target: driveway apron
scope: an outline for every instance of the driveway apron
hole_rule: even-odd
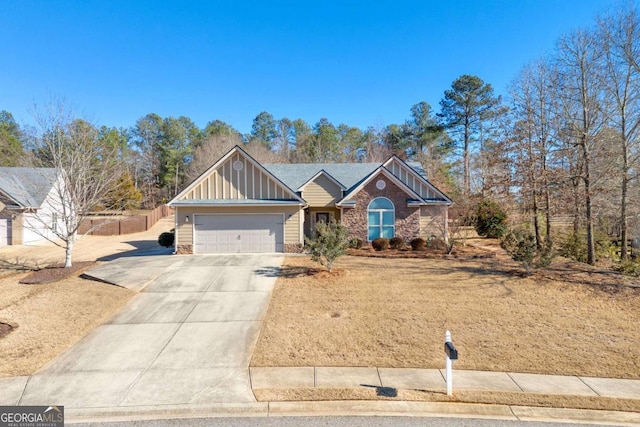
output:
[[[19,405],[41,405],[58,404],[73,408],[128,407],[166,405],[256,402],[251,388],[248,366],[270,298],[283,257],[277,254],[243,255],[157,256],[134,261],[130,258],[115,260],[105,265],[111,279],[118,276],[118,268],[122,268],[122,277],[129,287],[137,287],[132,278],[145,276],[145,270],[154,277],[128,305],[108,322],[98,327],[78,343],[28,379]]]

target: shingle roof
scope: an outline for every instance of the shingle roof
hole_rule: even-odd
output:
[[[321,171],[323,170],[344,186],[347,190],[355,186],[383,164],[381,163],[306,163],[304,164],[262,164],[266,169],[294,191],[296,191],[304,184]],[[426,174],[419,162],[408,162],[406,163],[427,180]]]
[[[56,169],[52,168],[3,167],[0,167],[0,191],[10,198],[16,201],[20,207],[27,208],[39,208],[42,204],[56,181],[57,177]]]
[[[265,168],[293,190],[296,191],[304,184],[318,173],[323,170],[348,189],[379,167],[382,163],[309,163],[307,164],[263,164]]]

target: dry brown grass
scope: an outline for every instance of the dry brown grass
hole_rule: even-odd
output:
[[[0,339],[0,376],[29,375],[45,364],[51,359],[78,341],[95,327],[101,324],[135,295],[133,291],[102,283],[83,279],[78,276],[87,265],[98,260],[127,255],[137,251],[158,248],[157,238],[160,233],[173,228],[173,215],[160,220],[156,225],[146,232],[117,236],[84,236],[76,243],[73,259],[75,265],[80,268],[69,278],[53,283],[34,285],[18,284],[31,273],[25,270],[44,267],[64,260],[64,249],[50,244],[31,246],[7,246],[0,248],[0,323],[10,324],[14,329]],[[47,276],[56,273],[52,270],[41,270],[36,274]]]
[[[348,400],[386,400],[471,403],[497,404],[506,405],[580,409],[640,412],[640,401],[631,399],[612,398],[602,397],[550,395],[527,393],[499,392],[464,390],[457,391],[453,396],[448,396],[442,392],[423,390],[411,390],[401,389],[392,391],[373,387],[375,388],[325,388],[269,389],[254,389],[254,393],[258,401],[325,401]]]
[[[558,262],[551,268],[528,278],[520,278],[518,265],[501,257],[489,259],[390,259],[351,257],[341,258],[335,265],[346,273],[334,276],[307,276],[307,269],[315,266],[306,257],[286,259],[282,277],[278,280],[269,310],[252,361],[251,366],[360,366],[441,368],[443,364],[442,346],[445,330],[450,329],[460,355],[456,369],[522,372],[640,379],[640,289],[618,284],[629,280],[618,275],[565,261]]]
[[[54,357],[78,341],[91,330],[102,323],[127,302],[136,293],[123,288],[80,278],[77,274],[67,279],[58,282],[40,285],[24,285],[17,282],[29,273],[13,273],[0,279],[0,322],[10,324],[14,329],[8,334],[0,338],[0,377],[7,376],[30,375]]]

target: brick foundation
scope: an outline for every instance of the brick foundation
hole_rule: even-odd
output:
[[[193,254],[193,246],[191,245],[178,245],[177,248],[177,254]]]
[[[303,253],[304,251],[303,245],[299,244],[285,244],[284,247],[284,252],[287,253]]]
[[[359,238],[366,242],[368,241],[368,216],[367,209],[370,201],[377,197],[385,197],[393,202],[395,209],[395,236],[400,237],[408,242],[415,238],[419,237],[420,231],[420,211],[418,207],[408,207],[407,204],[408,195],[390,180],[382,175],[375,178],[354,196],[356,207],[352,209],[343,209],[342,223],[349,229],[350,238]],[[381,179],[386,182],[386,186],[383,190],[379,190],[376,186],[376,182]]]

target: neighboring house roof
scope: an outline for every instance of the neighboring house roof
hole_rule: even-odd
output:
[[[57,180],[58,174],[56,169],[52,168],[5,167],[0,167],[0,192],[15,202],[18,207],[25,208],[39,208],[42,204],[51,190]]]

